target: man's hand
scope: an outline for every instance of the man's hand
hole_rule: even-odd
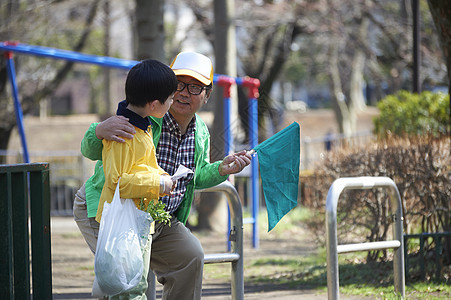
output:
[[[100,139],[104,139],[118,142],[122,143],[125,142],[124,138],[131,139],[136,132],[133,125],[128,122],[128,118],[121,116],[112,116],[97,125],[95,131],[96,137]]]
[[[252,154],[245,150],[242,150],[242,151],[226,156],[222,162],[219,166],[218,170],[221,176],[238,173],[248,165],[249,165],[252,159]]]

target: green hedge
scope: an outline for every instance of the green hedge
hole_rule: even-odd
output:
[[[378,103],[378,107],[380,111],[380,115],[374,119],[375,129],[375,134],[380,137],[384,138],[390,135],[401,136],[416,136],[426,134],[440,135],[441,134],[449,134],[451,129],[450,112],[450,98],[448,94],[425,91],[420,94],[412,93],[405,91],[401,91],[396,94],[387,96]]]

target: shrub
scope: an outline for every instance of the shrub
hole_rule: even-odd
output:
[[[380,115],[374,119],[375,131],[376,135],[384,138],[388,135],[405,136],[416,136],[426,134],[449,134],[451,129],[450,112],[450,99],[448,94],[425,91],[420,94],[411,93],[406,91],[401,91],[396,94],[387,96],[378,103],[378,107],[380,111]]]
[[[386,176],[394,180],[401,196],[404,220],[404,233],[451,231],[451,203],[451,189],[450,180],[451,172],[450,137],[429,135],[407,138],[391,138],[377,142],[360,149],[347,149],[329,153],[311,175],[301,179],[304,185],[303,202],[306,206],[319,209],[323,216],[309,222],[309,226],[316,231],[319,238],[324,238],[324,211],[326,198],[329,187],[335,179],[343,177],[368,176]],[[391,230],[392,221],[389,206],[389,200],[383,188],[362,191],[352,190],[344,193],[340,198],[337,213],[338,235],[339,243],[373,241],[392,239]],[[448,243],[444,245],[444,252],[445,263],[451,263],[451,240],[447,239]],[[370,251],[367,258],[373,260],[386,257],[386,251]]]

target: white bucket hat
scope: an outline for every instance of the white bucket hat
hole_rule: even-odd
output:
[[[174,59],[170,66],[176,75],[184,75],[192,77],[196,79],[206,86],[210,85],[213,81],[213,66],[211,60],[207,57],[199,53],[193,52],[180,52]]]

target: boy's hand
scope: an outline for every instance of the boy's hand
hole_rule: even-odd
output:
[[[121,116],[112,116],[97,125],[95,131],[96,135],[98,139],[104,139],[118,142],[122,143],[125,142],[124,138],[131,139],[136,132],[134,126],[129,123],[128,118]]]
[[[167,195],[168,195],[174,190],[176,186],[176,182],[175,180],[173,181],[169,175],[161,175],[160,178],[160,194]]]

